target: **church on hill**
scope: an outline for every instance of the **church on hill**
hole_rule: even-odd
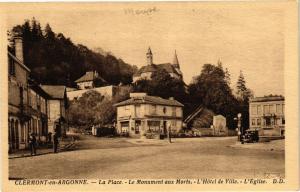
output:
[[[133,76],[133,83],[139,80],[144,79],[150,80],[151,78],[152,73],[158,70],[159,69],[164,69],[169,73],[171,77],[179,79],[182,79],[182,74],[178,60],[176,51],[175,49],[175,53],[174,58],[172,63],[168,63],[156,64],[153,63],[153,56],[150,46],[146,55],[147,61],[147,65],[140,68]]]

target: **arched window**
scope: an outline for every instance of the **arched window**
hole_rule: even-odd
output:
[[[15,129],[16,141],[18,144],[19,140],[19,123],[17,119],[15,122]]]

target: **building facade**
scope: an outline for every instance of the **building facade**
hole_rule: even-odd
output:
[[[27,107],[28,105],[27,109],[30,115],[30,119],[28,123],[28,133],[33,133],[35,134],[38,141],[42,142],[46,142],[46,140],[48,132],[48,122],[47,105],[49,97],[49,96],[40,86],[35,83],[29,83],[28,102]]]
[[[54,133],[56,124],[60,124],[60,130],[56,131],[62,136],[66,135],[67,124],[66,119],[67,95],[66,97],[66,87],[62,85],[42,85],[41,87],[50,97],[47,102],[48,125],[48,132]]]
[[[254,129],[259,130],[259,135],[268,137],[269,136],[284,136],[285,134],[285,104],[284,102],[285,100],[283,96],[269,96],[265,97],[259,97],[251,99],[250,98],[249,109],[249,121],[250,129]]]
[[[146,54],[147,61],[147,65],[140,68],[133,76],[133,83],[139,80],[143,79],[150,80],[153,72],[157,71],[159,69],[163,69],[167,71],[170,75],[171,77],[179,79],[182,79],[182,72],[181,72],[176,51],[175,52],[174,58],[172,63],[168,63],[156,64],[153,63],[153,55],[151,50],[149,46],[148,52]]]
[[[75,81],[77,85],[78,88],[81,89],[81,90],[94,88],[98,86],[102,86],[108,83],[104,80],[104,79],[100,77],[97,71],[88,71],[81,77]]]
[[[22,38],[16,36],[14,40],[15,41],[14,54],[8,50],[8,118],[8,133],[9,151],[12,152],[19,149],[24,149],[28,147],[28,138],[30,133],[34,133],[37,137],[37,141],[42,141],[47,133],[47,114],[46,105],[48,96],[38,85],[34,85],[30,79],[29,81],[29,76],[30,70],[24,65],[23,56],[23,51]]]
[[[145,93],[131,93],[129,99],[116,104],[115,105],[117,108],[117,133],[127,133],[133,137],[138,137],[143,136],[146,132],[150,132],[160,134],[167,134],[169,129],[174,133],[175,133],[182,129],[183,108],[183,104],[171,98],[169,99],[163,99],[159,97],[149,96]]]
[[[111,98],[117,94],[119,89],[121,89],[117,86],[110,85],[108,86],[98,87],[90,89],[76,90],[78,89],[74,90],[67,91],[67,96],[70,101],[76,99],[80,98],[82,95],[88,91],[92,90],[97,92],[106,97]]]

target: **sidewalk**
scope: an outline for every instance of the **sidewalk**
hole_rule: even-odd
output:
[[[59,143],[58,152],[61,152],[71,150],[75,148],[75,142],[74,142],[70,140],[64,140]],[[32,157],[29,149],[22,149],[9,154],[9,159],[19,158],[28,157]],[[33,156],[47,155],[46,154],[54,153],[52,147],[50,148],[42,147],[44,148],[37,148],[36,151],[37,154]]]

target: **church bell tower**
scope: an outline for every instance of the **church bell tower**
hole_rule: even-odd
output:
[[[153,57],[152,52],[150,47],[149,46],[148,51],[146,54],[147,60],[147,65],[152,65],[153,63]]]

